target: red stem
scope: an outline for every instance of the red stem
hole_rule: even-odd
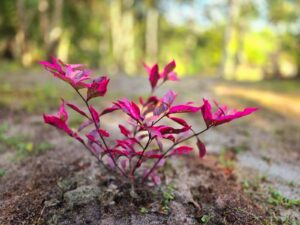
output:
[[[106,150],[109,154],[115,166],[115,167],[119,169],[123,176],[127,177],[127,176],[123,170],[119,167],[115,160],[106,143],[104,138],[100,132],[99,129],[99,124],[97,124],[96,119],[94,117],[93,113],[92,113],[88,102],[76,88],[74,88],[76,91],[78,95],[79,95],[86,105],[92,118],[94,124],[99,136],[100,136],[101,139],[106,149]]]

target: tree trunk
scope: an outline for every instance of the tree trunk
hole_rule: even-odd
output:
[[[118,68],[116,69],[120,70],[122,67],[122,54],[123,52],[122,47],[123,49],[122,42],[122,25],[121,21],[122,13],[122,4],[121,0],[112,0],[110,4],[110,18],[111,30],[112,50],[113,58],[116,63]]]
[[[62,15],[64,0],[54,0],[54,5],[53,10],[50,14],[49,9],[49,4],[48,0],[40,0],[38,8],[39,8],[40,20],[40,25],[41,31],[43,34],[44,49],[48,58],[52,55],[54,55],[58,52],[56,50],[59,43],[62,32],[61,24],[62,20]]]
[[[133,8],[134,0],[124,0],[124,4],[125,12],[123,13],[122,20],[122,32],[123,38],[124,44],[123,42],[124,54],[123,59],[122,59],[124,67],[125,72],[129,74],[133,74],[136,70],[135,46],[135,41],[134,20],[134,12]]]
[[[238,8],[237,3],[238,5],[238,0],[228,0],[227,21],[225,25],[224,31],[223,48],[223,53],[220,71],[221,76],[226,79],[232,79],[233,67],[233,57],[231,53],[230,52],[230,44],[234,30],[234,23],[236,20],[238,13]]]
[[[47,46],[49,45],[49,24],[50,26],[49,17],[49,5],[48,0],[39,0],[38,8],[39,12],[39,24],[42,35],[44,45]]]
[[[154,8],[150,8],[147,12],[146,19],[146,31],[145,36],[146,56],[147,60],[149,60],[155,62],[157,61],[158,49],[158,31],[159,15],[158,10]]]
[[[56,48],[59,42],[60,36],[61,38],[62,30],[61,26],[62,18],[63,6],[64,0],[54,0],[54,11],[51,20],[51,29],[49,35],[49,42],[47,48],[48,55],[49,54],[53,54],[55,51],[56,53]]]
[[[234,63],[233,74],[235,80],[237,76],[237,72],[239,65],[240,65],[243,63],[244,57],[244,45],[245,27],[245,21],[242,17],[242,14],[240,18],[239,17],[239,22],[237,32],[237,47],[234,60]]]
[[[28,26],[28,22],[26,14],[26,8],[25,10],[24,0],[17,0],[16,5],[17,3],[17,12],[18,26],[15,38],[16,44],[16,54],[17,58],[19,58],[23,66],[28,66],[31,62],[30,56],[27,54],[28,50],[27,30]]]

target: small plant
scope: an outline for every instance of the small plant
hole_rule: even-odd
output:
[[[31,155],[37,155],[45,152],[53,148],[51,144],[47,142],[39,142],[35,143],[30,140],[29,138],[19,134],[17,135],[11,136],[7,136],[6,134],[8,130],[8,124],[2,124],[0,127],[0,151],[6,147],[7,148],[11,148],[15,150],[16,152],[16,158],[19,160]]]
[[[175,199],[175,195],[173,186],[172,185],[168,185],[166,190],[164,192],[163,190],[163,194],[162,209],[164,213],[168,213],[169,211],[169,203],[173,200]]]
[[[0,178],[4,176],[6,172],[4,169],[0,168]]]
[[[195,140],[201,159],[206,153],[206,147],[198,136],[211,128],[250,114],[257,110],[256,108],[247,108],[242,111],[229,111],[226,106],[216,104],[216,110],[212,113],[212,107],[209,101],[203,98],[203,105],[197,105],[192,102],[180,104],[174,104],[177,94],[169,90],[164,96],[159,97],[154,94],[159,87],[169,80],[178,80],[174,70],[176,66],[175,61],[172,61],[160,72],[157,64],[151,67],[144,65],[149,77],[151,89],[149,96],[144,100],[141,96],[139,103],[124,98],[116,101],[109,107],[102,110],[96,109],[91,100],[106,95],[109,79],[105,76],[91,78],[91,71],[78,64],[67,64],[53,57],[51,62],[44,61],[40,63],[56,77],[71,85],[85,105],[85,109],[63,99],[58,112],[54,115],[44,114],[44,122],[52,125],[63,131],[84,145],[87,150],[106,168],[118,174],[134,183],[139,182],[143,183],[149,182],[160,184],[160,177],[158,171],[169,158],[190,153],[193,149],[190,145],[181,145],[191,139]],[[103,122],[105,114],[118,111],[129,117],[125,124],[120,122],[119,127],[121,138],[107,131]],[[177,115],[182,114],[192,114],[199,118],[202,114],[205,124],[204,130],[195,131],[186,120]],[[68,125],[69,115],[66,110],[66,106],[75,111],[84,119],[77,130],[71,129]],[[120,120],[124,117],[117,116]]]
[[[211,216],[209,215],[203,215],[200,220],[201,224],[207,225],[211,218]]]
[[[269,189],[270,196],[268,200],[268,203],[276,206],[279,205],[283,206],[287,208],[289,208],[295,206],[300,206],[300,200],[292,199],[287,198],[284,196],[277,190],[271,187]]]
[[[140,213],[144,214],[148,213],[149,210],[147,208],[143,207],[140,208]]]

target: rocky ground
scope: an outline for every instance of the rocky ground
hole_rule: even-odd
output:
[[[1,97],[0,104],[0,224],[160,224],[299,224],[300,216],[300,174],[300,128],[299,124],[300,108],[300,83],[276,84],[278,83],[253,84],[229,83],[216,80],[189,78],[177,84],[171,84],[162,88],[161,93],[172,88],[182,96],[177,101],[186,101],[192,99],[201,100],[201,97],[213,98],[219,101],[238,108],[248,106],[257,106],[261,109],[253,116],[216,129],[204,135],[203,139],[207,145],[208,154],[202,161],[195,155],[179,158],[170,162],[165,171],[166,183],[159,187],[136,187],[137,197],[130,196],[130,185],[120,181],[110,174],[105,173],[91,156],[79,145],[73,142],[56,130],[41,123],[41,113],[55,108],[61,92],[66,93],[66,87],[37,71],[8,76],[0,86]],[[128,78],[121,76],[112,78],[110,99],[104,101],[99,107],[106,105],[108,101],[125,95],[129,98],[135,98],[140,94],[144,95],[147,83],[143,78]],[[113,128],[116,124],[114,117],[106,117],[106,126]],[[200,126],[200,119],[193,119],[194,127]],[[73,98],[72,94],[67,94],[67,98]],[[72,123],[76,124],[76,118]]]

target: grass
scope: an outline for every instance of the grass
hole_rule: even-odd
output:
[[[140,208],[140,213],[144,214],[148,213],[149,210],[147,208],[143,207]]]
[[[167,185],[165,190],[162,191],[163,195],[162,205],[162,209],[164,213],[168,213],[169,211],[169,205],[171,201],[175,199],[174,187],[171,185]]]
[[[48,82],[44,84],[22,84],[17,87],[9,81],[0,84],[0,93],[1,97],[0,102],[1,109],[5,109],[24,112],[32,114],[41,113],[51,110],[55,109],[58,107],[60,100],[60,96],[63,96],[67,99],[73,99],[75,95],[71,89],[68,91],[64,91],[65,86],[57,85],[56,83]]]
[[[0,168],[0,178],[4,176],[6,172],[3,168]]]
[[[204,225],[207,225],[209,222],[211,218],[211,216],[209,215],[203,215],[200,220],[200,223]]]
[[[290,199],[284,196],[277,190],[271,187],[270,186],[269,191],[270,196],[267,201],[267,202],[272,205],[277,206],[279,205],[284,207],[286,208],[290,208],[296,206],[300,206],[300,199]]]
[[[279,191],[272,187],[266,189],[262,186],[262,182],[268,182],[267,176],[256,176],[256,178],[251,180],[246,180],[242,181],[242,186],[244,191],[250,196],[252,200],[257,202],[261,207],[265,209],[267,214],[267,219],[261,224],[268,225],[300,225],[300,221],[296,219],[290,215],[286,215],[284,216],[281,214],[282,208],[289,209],[300,206],[300,200],[290,199],[282,195]]]
[[[3,124],[1,125],[0,126],[0,141],[2,152],[5,147],[10,149],[14,149],[16,154],[15,155],[17,160],[21,160],[29,156],[42,154],[43,153],[53,148],[53,146],[49,143],[45,141],[35,142],[34,142],[28,138],[22,135],[7,136],[6,134],[8,130],[8,126],[7,124]]]

